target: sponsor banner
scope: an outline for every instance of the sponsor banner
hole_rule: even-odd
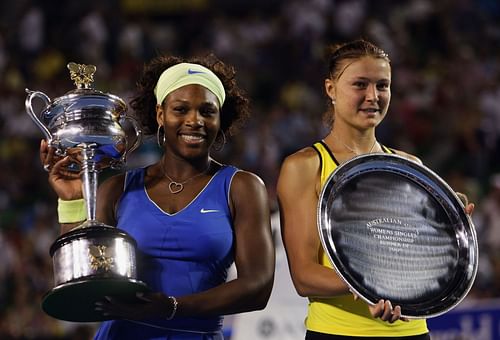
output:
[[[500,298],[493,300],[465,300],[456,308],[438,317],[428,319],[428,326],[432,340],[500,340]]]
[[[231,340],[303,340],[305,336],[305,329],[304,320],[305,316],[303,308],[283,305],[282,307],[274,306],[263,311],[247,313],[241,315],[235,318],[233,322],[230,337]]]
[[[293,285],[288,268],[288,264],[280,233],[279,222],[279,213],[274,213],[271,217],[271,221],[276,249],[276,266],[274,286],[268,304],[264,310],[234,315],[232,320],[225,319],[226,329],[226,338],[230,333],[230,340],[303,340],[305,336],[305,326],[304,321],[307,314],[307,308],[308,300],[298,295]]]

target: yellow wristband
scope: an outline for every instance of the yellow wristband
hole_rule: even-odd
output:
[[[70,200],[69,201],[58,199],[58,211],[59,223],[74,223],[84,221],[86,220],[87,216],[86,208],[84,199]]]

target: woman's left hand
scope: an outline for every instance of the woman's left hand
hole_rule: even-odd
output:
[[[401,307],[398,305],[393,308],[392,303],[388,300],[380,300],[377,304],[373,305],[369,305],[369,309],[371,314],[374,318],[379,318],[383,321],[390,323],[394,323],[395,321],[399,320],[407,322],[409,320],[401,316]]]
[[[401,307],[397,306],[393,308],[392,303],[388,300],[380,300],[375,305],[367,304],[371,315],[375,318],[379,318],[383,321],[385,321],[389,323],[393,323],[398,320],[405,321],[405,322],[410,321],[406,318],[401,316]],[[354,300],[358,300],[359,296],[351,290],[350,290],[353,295]]]
[[[464,205],[465,209],[465,211],[470,217],[472,214],[475,206],[474,203],[470,203],[468,200],[468,198],[465,194],[458,192],[456,192],[457,195]]]
[[[138,320],[152,318],[165,318],[173,314],[174,304],[171,298],[162,293],[157,292],[155,293],[137,293],[136,295],[137,299],[133,302],[123,300],[116,297],[107,297],[103,300],[96,302],[94,310],[102,312],[103,315],[112,317],[116,319],[123,319]]]
[[[473,203],[469,203],[465,208],[466,213],[470,216],[471,216],[475,206]]]

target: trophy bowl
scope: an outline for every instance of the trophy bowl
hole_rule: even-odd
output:
[[[56,148],[56,154],[62,156],[69,154],[79,154],[83,148],[93,149],[93,162],[101,168],[110,166],[118,168],[126,162],[126,156],[140,145],[142,135],[137,123],[134,119],[125,115],[128,106],[122,99],[112,94],[101,92],[90,87],[93,80],[93,73],[97,69],[92,65],[84,65],[69,63],[70,74],[77,87],[62,96],[51,100],[44,92],[26,90],[28,94],[25,103],[27,113],[42,131],[50,146]],[[43,107],[39,115],[33,111],[33,99],[39,99],[43,101]],[[135,132],[135,142],[131,144],[125,127],[130,125]]]
[[[25,104],[27,113],[43,132],[50,146],[56,149],[55,153],[59,156],[71,155],[75,161],[67,170],[79,172],[82,180],[82,190],[87,213],[87,220],[67,233],[63,234],[52,244],[50,252],[53,262],[55,287],[44,296],[41,308],[48,314],[57,319],[80,322],[93,322],[110,319],[95,310],[95,302],[111,296],[135,302],[135,293],[149,290],[145,284],[137,279],[136,262],[136,241],[124,231],[100,222],[96,220],[96,199],[99,171],[108,167],[119,169],[126,161],[126,156],[140,145],[142,133],[135,120],[125,115],[127,107],[124,101],[117,96],[92,89],[91,85],[96,66],[69,63],[68,68],[77,88],[52,101],[44,92],[27,90],[28,94]],[[37,115],[33,108],[33,99],[41,99],[44,107]],[[135,130],[128,133],[127,128]],[[131,135],[135,135],[131,143]]]
[[[395,305],[400,305],[402,316],[409,318],[426,318],[438,316],[450,310],[460,303],[472,287],[478,267],[478,247],[475,229],[470,218],[465,212],[463,204],[453,190],[437,175],[425,166],[396,155],[379,153],[359,156],[337,167],[327,180],[321,192],[318,205],[318,229],[323,248],[335,271],[354,293],[370,304],[376,304],[380,299],[389,300]]]

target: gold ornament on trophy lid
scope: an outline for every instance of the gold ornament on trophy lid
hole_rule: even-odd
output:
[[[70,77],[78,89],[85,89],[90,88],[94,80],[94,75],[97,69],[95,65],[78,64],[74,62],[67,63],[67,67],[70,72]]]

